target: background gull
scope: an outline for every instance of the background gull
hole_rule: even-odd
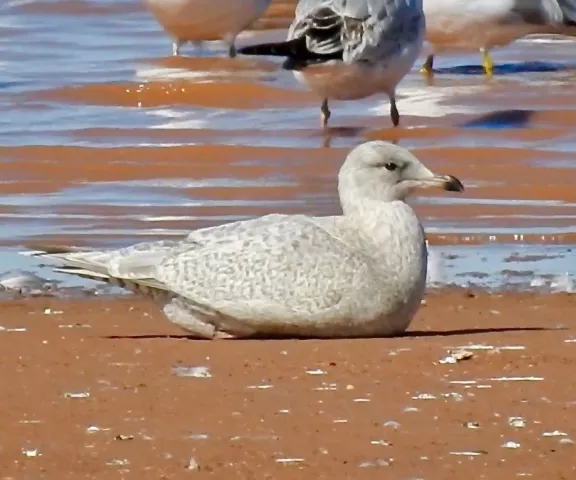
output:
[[[287,57],[282,67],[295,71],[296,78],[322,98],[321,115],[322,126],[326,127],[330,114],[328,99],[349,100],[363,98],[379,93],[386,93],[390,99],[390,113],[394,127],[399,124],[400,116],[396,105],[395,90],[397,85],[411,69],[422,48],[425,28],[425,22],[422,7],[422,0],[300,0],[285,42],[255,45],[239,48],[239,53],[250,55],[270,55]]]
[[[198,337],[213,338],[264,336],[348,337],[387,336],[401,333],[408,327],[421,302],[426,282],[427,252],[423,229],[414,212],[404,200],[415,189],[421,187],[442,187],[448,191],[463,191],[463,186],[455,177],[434,174],[405,149],[382,141],[372,141],[360,145],[350,152],[339,172],[338,186],[343,215],[328,217],[276,214],[195,231],[183,240],[144,243],[114,251],[86,251],[49,247],[31,254],[48,258],[65,265],[59,271],[105,281],[143,293],[156,301],[171,321]]]
[[[263,14],[272,0],[142,0],[163,28],[173,38],[173,55],[179,55],[179,49],[186,42],[198,43],[204,41],[224,39],[229,48],[229,57],[236,56],[235,41],[238,34],[247,28]]]
[[[483,65],[487,75],[493,74],[493,63],[488,51],[494,47],[507,45],[517,39],[532,34],[553,34],[576,35],[576,0],[424,0],[424,10],[426,17],[426,37],[432,48],[432,53],[428,57],[422,68],[423,73],[432,74],[434,54],[449,50],[480,50],[483,54]]]

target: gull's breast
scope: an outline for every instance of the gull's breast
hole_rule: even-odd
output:
[[[258,18],[266,8],[267,4],[264,0],[145,0],[146,5],[166,32],[177,39],[190,41],[211,40],[218,40],[227,34],[237,34]]]
[[[539,33],[545,33],[542,26],[524,24],[512,25],[506,25],[473,19],[466,21],[455,22],[455,18],[440,18],[435,21],[429,21],[429,26],[426,33],[426,40],[433,45],[436,51],[451,50],[458,50],[469,51],[508,45],[512,42],[527,35]]]
[[[547,27],[540,25],[525,24],[519,16],[515,22],[510,15],[513,2],[506,0],[486,0],[480,1],[458,0],[428,0],[423,3],[426,17],[426,40],[434,46],[436,51],[449,50],[474,50],[506,45],[517,39],[530,34],[542,32]]]
[[[416,42],[408,45],[393,56],[376,60],[372,62],[354,62],[333,61],[323,64],[311,66],[294,73],[297,80],[322,98],[341,100],[352,100],[365,98],[375,94],[382,93],[393,95],[398,84],[411,69],[420,52],[421,45]]]

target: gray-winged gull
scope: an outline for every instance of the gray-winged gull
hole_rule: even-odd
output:
[[[576,35],[576,0],[424,0],[424,10],[426,17],[426,37],[432,48],[433,53],[429,55],[421,70],[424,74],[432,74],[434,54],[452,50],[474,50],[483,52],[483,66],[487,75],[492,75],[494,66],[489,52],[492,48],[506,45],[522,37],[532,34],[557,34]]]
[[[173,40],[173,55],[179,55],[180,47],[187,42],[198,43],[204,41],[224,39],[229,48],[229,57],[236,56],[235,40],[239,33],[246,29],[264,13],[272,0],[143,0],[145,4],[165,31]]]
[[[300,0],[285,42],[255,45],[239,48],[238,53],[249,55],[269,55],[286,57],[283,68],[294,71],[297,79],[322,98],[321,113],[322,126],[326,128],[330,114],[328,103],[329,99],[350,100],[364,98],[379,93],[385,93],[390,98],[390,116],[395,127],[399,124],[400,117],[396,104],[396,87],[411,69],[422,49],[425,27],[425,20],[421,0]]]
[[[48,247],[28,254],[50,259],[66,266],[56,270],[119,285],[153,298],[171,321],[197,337],[212,338],[272,336],[312,337],[359,337],[396,335],[406,330],[419,307],[426,285],[427,253],[424,231],[415,213],[405,200],[416,188],[441,187],[448,191],[463,191],[463,185],[454,176],[434,174],[404,148],[382,141],[371,141],[358,146],[349,153],[339,173],[338,186],[343,215],[323,217],[275,214],[194,231],[181,241],[168,240],[138,244],[118,250],[80,251],[67,247]]]

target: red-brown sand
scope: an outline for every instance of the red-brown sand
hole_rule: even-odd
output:
[[[187,339],[149,303],[136,297],[87,300],[28,299],[3,304],[0,319],[0,383],[3,387],[0,405],[0,460],[2,479],[166,479],[170,478],[323,479],[366,478],[446,480],[465,479],[574,479],[576,385],[572,380],[576,357],[575,296],[522,294],[492,295],[455,290],[431,293],[405,338],[360,340],[311,340],[199,341]],[[440,361],[461,345],[474,356],[453,364]]]

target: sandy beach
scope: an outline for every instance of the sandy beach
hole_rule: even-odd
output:
[[[3,386],[0,451],[3,478],[139,478],[146,479],[195,477],[228,478],[376,478],[446,480],[463,478],[573,478],[576,432],[572,420],[576,406],[576,387],[570,380],[576,355],[575,298],[566,294],[545,295],[519,294],[494,295],[461,289],[430,292],[407,336],[401,338],[360,340],[311,340],[207,341],[189,340],[148,302],[134,297],[110,299],[63,300],[44,298],[18,300],[2,304],[0,381]]]

